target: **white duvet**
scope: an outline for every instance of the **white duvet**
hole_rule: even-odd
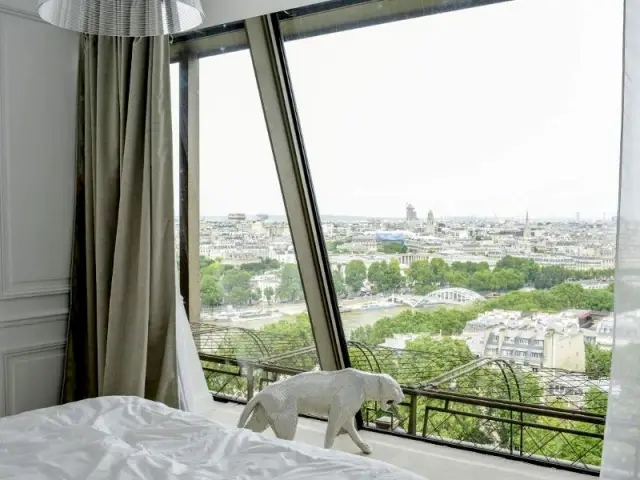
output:
[[[0,479],[41,480],[47,479],[68,480],[102,479],[143,480],[195,479],[200,480],[263,479],[296,480],[319,479],[344,480],[366,479],[395,480],[419,480],[416,475],[386,464],[345,453],[321,449],[300,443],[271,439],[248,431],[225,427],[201,417],[169,408],[161,404],[132,397],[104,397],[35,411],[0,419]]]

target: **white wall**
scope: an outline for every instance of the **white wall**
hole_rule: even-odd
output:
[[[0,5],[0,417],[58,403],[62,374],[66,329],[75,182],[74,154],[77,56],[77,35],[50,26],[26,15],[18,15]]]

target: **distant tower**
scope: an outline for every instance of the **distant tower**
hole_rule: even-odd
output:
[[[435,234],[435,221],[434,216],[432,210],[429,210],[426,223],[426,227],[425,230],[428,235],[432,235]]]
[[[576,222],[579,223],[580,223],[581,218],[580,213],[581,212],[577,212],[576,215]]]
[[[406,221],[410,222],[415,220],[417,219],[417,215],[415,209],[412,204],[407,204],[406,207]]]
[[[524,238],[528,238],[531,236],[531,232],[530,228],[528,211],[526,212],[525,223],[524,227],[523,236]]]

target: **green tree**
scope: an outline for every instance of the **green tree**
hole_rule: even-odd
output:
[[[459,261],[451,263],[451,269],[457,272],[461,272],[467,274],[468,276],[472,275],[478,271],[483,270],[490,270],[489,264],[486,262],[479,262],[479,263],[467,261],[465,262],[457,262]]]
[[[225,303],[233,305],[244,305],[250,302],[253,298],[250,280],[251,280],[251,274],[241,270],[233,268],[226,271],[223,275],[221,281],[223,299]]]
[[[595,311],[613,311],[614,301],[614,293],[609,289],[604,290],[585,290],[584,307]]]
[[[240,269],[248,272],[254,275],[258,275],[270,270],[275,270],[280,268],[280,262],[274,259],[265,258],[261,258],[259,262],[244,263],[240,265]]]
[[[563,283],[552,288],[553,295],[557,299],[559,308],[579,308],[585,306],[586,292],[583,287],[577,284]]]
[[[216,278],[220,279],[224,273],[230,270],[234,270],[234,266],[223,264],[218,261],[214,261],[201,269],[201,277],[208,276],[212,276]]]
[[[338,297],[343,297],[347,294],[346,287],[344,277],[340,269],[336,268],[332,270],[332,277],[335,290]]]
[[[331,240],[326,242],[326,247],[328,252],[330,253],[334,253],[338,252],[338,246],[343,244],[346,242],[343,240]]]
[[[585,344],[585,372],[589,378],[594,379],[609,378],[610,376],[612,356],[612,352],[607,350],[601,349],[599,346],[590,344]]]
[[[407,253],[407,248],[402,242],[396,241],[386,242],[378,246],[377,250],[383,253],[390,254]]]
[[[378,261],[373,263],[369,266],[368,273],[368,279],[370,283],[374,284],[374,286],[378,287],[384,282],[384,278],[387,264],[386,265],[386,261]]]
[[[599,388],[595,387],[591,387],[585,394],[585,408],[588,412],[595,413],[606,414],[608,406],[608,394]]]
[[[431,268],[434,278],[435,283],[440,284],[445,283],[446,273],[449,269],[449,265],[442,259],[438,258],[432,258],[431,263]]]
[[[345,272],[345,282],[353,293],[359,293],[364,284],[364,282],[367,277],[367,270],[366,266],[362,260],[352,260],[346,265]]]
[[[405,285],[406,280],[401,271],[399,261],[396,259],[391,259],[389,263],[382,261],[372,263],[369,268],[368,277],[369,281],[373,283],[375,292],[379,292],[384,293],[397,291]]]
[[[511,291],[521,289],[525,284],[525,274],[519,270],[513,269],[504,269],[493,272],[495,289],[499,291]]]
[[[262,298],[262,289],[258,287],[256,287],[252,292],[251,297],[251,301],[256,303],[259,302]]]
[[[465,343],[445,336],[460,332],[468,322],[484,311],[499,308],[554,311],[575,306],[582,309],[580,302],[588,302],[592,291],[587,291],[578,285],[568,284],[555,287],[549,290],[526,292],[516,291],[485,302],[456,309],[442,308],[429,312],[406,310],[397,315],[380,319],[373,325],[368,325],[352,330],[350,340],[371,345],[379,344],[396,333],[425,333],[416,339],[407,342],[404,351],[375,347],[375,363],[371,363],[370,350],[352,343],[348,348],[353,367],[365,370],[379,370],[393,376],[402,384],[424,383],[473,360],[473,356]],[[548,430],[534,425],[561,427],[593,433],[601,433],[602,427],[526,413],[523,418],[530,425],[526,430],[511,428],[509,424],[496,421],[486,422],[476,417],[430,410],[427,418],[424,413],[430,407],[444,407],[444,400],[418,397],[418,430],[427,421],[427,433],[459,441],[466,441],[509,448],[522,442],[524,454],[538,454],[575,462],[581,461],[595,465],[600,464],[601,444],[600,439],[568,433],[554,437]],[[518,401],[535,405],[548,400],[537,375],[515,369],[515,379],[508,371],[506,378],[500,370],[492,367],[481,367],[463,375],[439,384],[438,388],[471,396]],[[307,370],[317,366],[316,350],[302,348],[314,346],[308,315],[304,314],[276,322],[263,328],[270,355],[304,349],[301,353],[287,359],[287,366]],[[587,374],[592,378],[607,377],[611,358],[601,358],[609,353],[587,345]],[[488,408],[452,401],[451,410],[477,415],[511,419],[509,411],[499,408]],[[605,413],[607,400],[606,393],[594,387],[585,392],[584,410],[595,413]],[[235,350],[234,358],[243,358],[253,354],[255,347],[244,351],[240,342]],[[570,407],[563,399],[555,399],[548,405],[565,409]],[[228,387],[226,378],[223,387],[230,393],[238,393],[239,387]],[[407,407],[400,406],[402,419]],[[446,337],[436,338],[431,335],[440,333]],[[406,420],[402,420],[404,429],[408,427]],[[366,409],[363,414],[370,415]]]
[[[449,335],[461,333],[467,322],[475,318],[483,312],[498,309],[528,311],[556,312],[568,308],[584,308],[588,310],[589,298],[594,295],[598,295],[607,291],[591,290],[585,290],[578,285],[569,285],[570,289],[577,289],[576,298],[581,299],[582,303],[575,301],[567,294],[565,286],[561,285],[550,290],[524,292],[520,291],[512,292],[493,299],[456,309],[446,308],[440,308],[430,311],[413,311],[408,309],[395,316],[381,318],[369,329],[362,327],[356,328],[351,334],[351,338],[375,345],[380,344],[395,334],[416,333],[427,333]]]
[[[456,340],[449,337],[444,337],[435,339],[428,336],[421,336],[414,340],[406,341],[405,348],[407,355],[412,359],[408,363],[412,365],[412,370],[405,373],[409,378],[402,379],[402,383],[409,384],[413,382],[418,382],[438,376],[457,367],[470,362],[475,358],[464,341]]]
[[[363,343],[369,345],[376,345],[376,340],[373,336],[373,326],[368,324],[359,327],[351,331],[350,338],[351,341]]]
[[[215,260],[201,255],[199,258],[200,265],[200,269],[201,271],[206,267],[215,262]]]
[[[406,284],[406,280],[403,274],[402,274],[399,262],[397,259],[391,259],[387,267],[386,272],[386,281],[387,291],[395,292],[402,288]]]
[[[219,279],[211,275],[206,275],[201,277],[200,286],[200,290],[201,302],[205,305],[213,306],[221,304],[223,299],[222,290],[220,284]]]
[[[281,281],[276,293],[282,302],[297,302],[303,300],[304,297],[301,280],[299,275],[298,266],[295,264],[286,264],[283,269],[281,276]]]
[[[473,308],[459,309],[440,308],[432,311],[415,311],[408,309],[392,317],[386,317],[378,320],[368,332],[364,327],[359,327],[352,332],[351,338],[367,339],[367,343],[374,345],[379,344],[396,334],[415,333],[427,333],[449,335],[461,333],[467,322],[477,317],[479,310]]]
[[[274,287],[268,286],[264,289],[264,294],[268,304],[271,304],[273,297],[274,299],[275,292],[273,288]]]
[[[507,255],[498,261],[494,269],[497,272],[506,269],[512,269],[521,272],[524,276],[524,280],[526,284],[532,284],[535,282],[540,270],[539,265],[533,260]]]
[[[407,271],[407,277],[408,283],[411,288],[413,293],[417,295],[425,295],[437,289],[435,275],[431,263],[427,260],[419,260],[411,263],[410,267]]]
[[[476,272],[469,280],[469,288],[475,291],[479,292],[497,290],[497,286],[495,282],[495,277],[493,273],[489,270],[482,270]]]
[[[318,365],[317,353],[315,348],[308,348],[315,346],[308,313],[302,313],[293,317],[289,317],[267,325],[263,327],[264,334],[260,336],[266,340],[269,353],[271,356],[285,354],[303,349],[303,351],[291,356],[285,360],[282,360],[284,366],[304,370],[310,370],[314,368]]]
[[[469,273],[465,270],[461,270],[452,268],[445,273],[445,281],[448,286],[453,287],[467,287],[469,284]]]
[[[570,278],[570,272],[561,266],[549,266],[541,269],[534,282],[535,288],[540,289],[549,289],[564,282]]]

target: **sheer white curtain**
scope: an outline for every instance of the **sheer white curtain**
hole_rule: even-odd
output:
[[[618,239],[615,291],[615,325],[612,369],[602,466],[601,478],[640,478],[640,0],[625,0],[625,37],[623,130],[622,137]]]
[[[179,403],[182,410],[201,415],[207,415],[214,407],[214,403],[208,388],[202,369],[181,294],[179,287],[179,276],[176,272],[176,332]]]

